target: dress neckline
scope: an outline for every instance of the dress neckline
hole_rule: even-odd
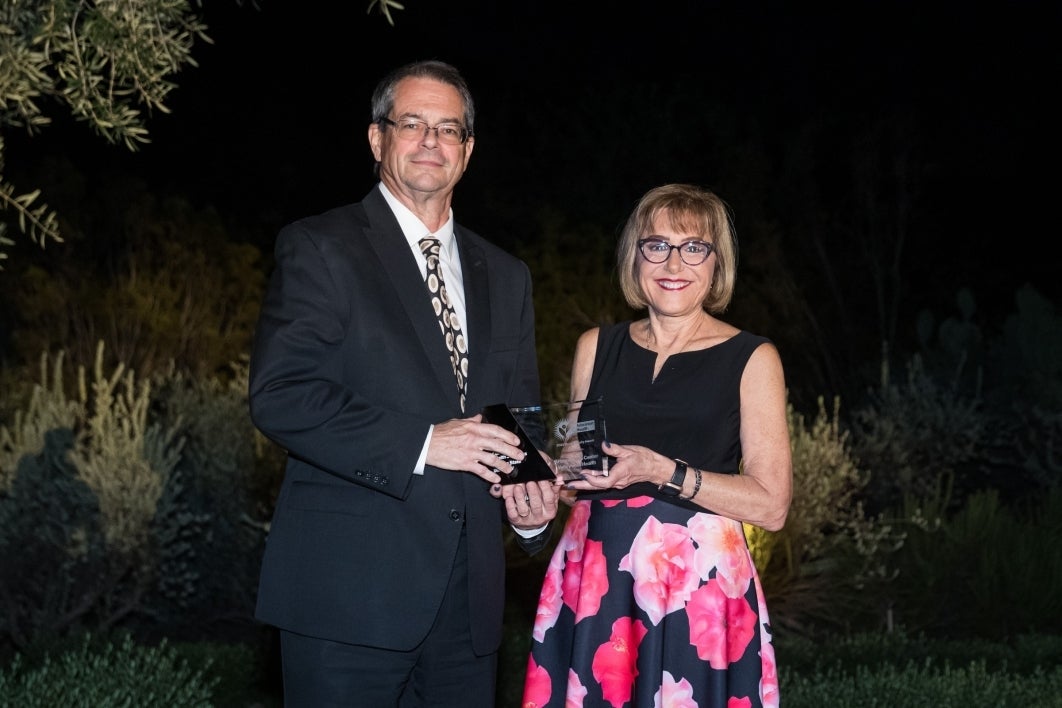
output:
[[[670,361],[677,357],[682,358],[689,355],[711,351],[726,345],[739,337],[743,330],[738,330],[735,334],[707,347],[677,352],[667,355],[665,359],[660,359],[660,353],[652,350],[640,344],[633,336],[631,331],[635,322],[631,321],[627,326],[626,339],[651,360],[650,384],[654,385],[665,371]]]
[[[722,346],[736,339],[744,330],[738,330],[736,333],[723,340],[699,349],[692,349],[671,354],[668,358],[672,356],[687,354],[706,351]],[[641,350],[655,356],[659,355],[659,353],[639,343],[634,337],[631,331],[633,327],[634,321],[628,323],[626,331],[626,338],[635,346]]]

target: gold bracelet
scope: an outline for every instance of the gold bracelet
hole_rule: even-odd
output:
[[[702,480],[702,476],[700,468],[693,468],[695,479],[694,486],[692,491],[690,495],[682,498],[686,500],[692,500],[696,496],[699,491],[701,484]]]

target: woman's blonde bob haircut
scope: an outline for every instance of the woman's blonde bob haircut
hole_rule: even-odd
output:
[[[712,283],[702,303],[703,307],[712,314],[723,313],[729,304],[735,287],[737,247],[728,207],[718,196],[708,190],[689,184],[667,184],[652,189],[643,196],[626,222],[617,245],[617,267],[621,290],[628,304],[634,309],[645,309],[648,304],[637,276],[637,270],[643,261],[638,248],[638,240],[652,234],[653,223],[659,214],[665,216],[670,227],[691,239],[699,239],[713,244],[714,268]]]

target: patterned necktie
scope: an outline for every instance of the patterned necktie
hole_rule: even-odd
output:
[[[467,390],[468,358],[466,341],[459,321],[449,298],[440,268],[440,242],[437,238],[427,237],[419,241],[420,248],[426,259],[426,284],[431,296],[432,305],[439,322],[451,360],[460,394],[461,408],[464,412]]]

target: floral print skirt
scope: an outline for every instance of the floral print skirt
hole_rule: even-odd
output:
[[[706,512],[696,512],[646,496],[623,500],[578,500],[573,507],[546,573],[538,604],[522,702],[523,708],[746,708],[779,706],[774,650],[762,591],[740,522]]]

